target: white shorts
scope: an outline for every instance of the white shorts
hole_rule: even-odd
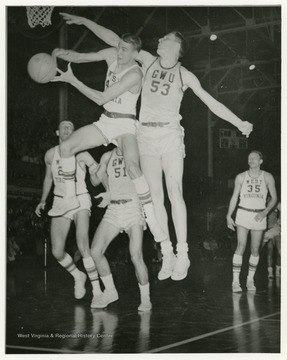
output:
[[[121,136],[125,134],[129,134],[136,135],[136,131],[138,126],[138,121],[128,118],[112,118],[105,116],[107,115],[102,114],[99,120],[93,123],[105,139],[105,145],[112,143],[118,146],[117,140],[116,139]]]
[[[68,219],[69,219],[73,221],[74,219],[74,215],[78,213],[79,211],[84,210],[88,210],[90,216],[91,210],[91,205],[92,207],[91,199],[89,193],[85,193],[83,194],[77,195],[77,197],[80,203],[80,206],[77,208],[69,211],[63,215],[61,216]],[[53,204],[53,208],[54,206],[57,208],[58,208],[57,203],[63,201],[63,198],[60,197],[55,195],[54,197]]]
[[[115,204],[110,203],[103,217],[102,221],[105,221],[119,228],[121,232],[127,232],[132,226],[137,225],[143,226],[146,230],[146,225],[141,206],[138,200],[133,200],[124,204],[123,203]]]
[[[185,158],[184,132],[184,128],[180,125],[178,128],[164,127],[146,127],[140,125],[140,126],[137,132],[137,138],[139,149],[140,156],[150,156],[160,158],[164,155],[171,153],[176,154],[181,158]]]
[[[265,230],[267,226],[267,221],[266,217],[261,221],[256,221],[255,218],[257,214],[256,212],[248,211],[238,208],[235,221],[236,225],[238,225],[250,230]]]

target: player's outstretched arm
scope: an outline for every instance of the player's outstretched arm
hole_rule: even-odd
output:
[[[94,62],[105,61],[109,64],[116,60],[116,49],[114,48],[110,48],[102,50],[97,52],[85,53],[81,53],[68,49],[59,48],[55,48],[52,53],[52,57],[56,60],[58,58],[64,60],[68,62],[77,63],[83,63]]]
[[[95,22],[86,18],[66,13],[60,12],[60,14],[66,22],[69,25],[73,24],[78,25],[83,25],[89,29],[91,31],[99,38],[109,45],[113,47],[117,47],[120,40],[120,37],[112,31],[100,25],[99,25]]]
[[[100,106],[114,99],[135,86],[141,83],[141,78],[142,74],[139,72],[131,72],[125,75],[120,81],[109,87],[103,92],[93,89],[83,84],[80,80],[75,77],[72,71],[70,63],[69,62],[67,72],[64,72],[59,69],[56,70],[61,74],[53,78],[50,82],[57,82],[57,81],[69,83],[76,88],[83,94],[94,102]]]
[[[195,75],[183,68],[182,67],[182,72],[184,85],[192,89],[195,94],[204,102],[213,113],[222,119],[232,124],[238,128],[240,132],[248,138],[253,129],[253,125],[247,121],[243,121],[239,118],[224,105],[211,96],[208,92],[203,89],[199,81]]]

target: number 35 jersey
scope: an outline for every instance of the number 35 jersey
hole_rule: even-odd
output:
[[[182,79],[180,71],[181,65],[179,61],[175,66],[169,68],[165,68],[161,66],[159,57],[147,68],[144,79],[141,98],[141,106],[139,118],[140,122],[170,122],[170,126],[178,125],[182,117],[179,113],[181,103],[184,92]]]
[[[240,199],[239,206],[241,206],[250,209],[264,209],[266,206],[266,201],[268,190],[265,182],[264,171],[261,171],[260,175],[256,178],[252,178],[246,170],[243,183],[241,188],[240,195]]]

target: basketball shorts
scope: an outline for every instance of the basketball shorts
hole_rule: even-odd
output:
[[[137,138],[139,149],[140,156],[150,156],[154,157],[161,158],[165,155],[170,154],[177,154],[180,159],[185,158],[184,132],[184,128],[180,125],[178,128],[158,127],[149,127],[139,126],[137,133]]]
[[[105,221],[119,228],[121,232],[127,232],[132,226],[137,225],[143,226],[146,230],[146,225],[141,206],[138,200],[133,200],[124,204],[109,204],[109,205],[103,217],[102,221]]]
[[[238,225],[250,230],[260,230],[264,231],[266,229],[267,225],[267,221],[266,217],[261,221],[256,221],[255,218],[257,214],[256,212],[247,211],[243,209],[238,209],[236,215],[235,221],[236,225]]]
[[[95,126],[105,139],[104,145],[106,146],[111,143],[112,143],[118,146],[117,140],[116,139],[121,136],[125,134],[129,134],[136,135],[136,131],[138,126],[138,121],[128,118],[112,118],[105,116],[107,115],[102,114],[99,120],[93,123],[94,127]]]
[[[74,219],[74,215],[78,213],[79,211],[84,210],[88,210],[90,216],[91,210],[91,205],[92,207],[91,199],[89,193],[85,193],[83,194],[77,195],[78,201],[79,199],[80,206],[77,208],[69,211],[63,215],[61,216],[68,219],[69,219],[73,221]],[[63,198],[62,198],[58,196],[54,196],[53,204],[53,208],[54,207],[58,208],[59,207],[58,203],[63,201]]]

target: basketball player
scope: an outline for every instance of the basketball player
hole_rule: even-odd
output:
[[[76,162],[76,177],[77,181],[76,186],[77,197],[80,205],[77,209],[69,211],[63,215],[58,217],[51,218],[51,236],[52,252],[59,264],[73,276],[74,280],[74,295],[77,300],[83,298],[86,292],[85,285],[87,276],[77,268],[71,257],[65,250],[66,239],[70,229],[73,220],[75,224],[77,245],[83,259],[83,263],[92,285],[94,297],[101,294],[97,272],[90,252],[88,230],[89,232],[89,222],[91,203],[90,196],[87,190],[85,181],[86,171],[86,165],[92,169],[95,167],[95,161],[88,152],[84,152],[77,155]],[[45,209],[46,204],[46,200],[54,182],[54,197],[52,209],[57,209],[59,200],[61,200],[65,192],[65,181],[62,170],[61,160],[59,152],[59,146],[55,146],[47,151],[45,155],[46,172],[43,184],[43,189],[41,199],[35,210],[36,216],[41,217],[41,211]],[[56,132],[60,143],[69,137],[74,132],[74,126],[72,122],[68,120],[64,120],[59,123],[59,127]]]
[[[104,216],[95,233],[91,248],[91,252],[101,279],[105,287],[104,292],[98,296],[94,297],[91,306],[93,308],[103,308],[112,302],[116,301],[119,297],[113,281],[113,277],[107,259],[104,254],[109,245],[116,236],[121,232],[126,232],[130,238],[129,248],[131,259],[134,266],[141,297],[141,303],[138,308],[139,311],[150,311],[152,306],[150,300],[148,271],[143,259],[142,247],[143,235],[143,231],[145,224],[141,206],[133,184],[126,169],[121,150],[117,147],[111,151],[104,154],[101,159],[99,169],[92,180],[92,184],[96,186],[101,182],[106,174],[108,178],[106,183],[107,191],[110,197],[109,201],[107,201],[107,196],[103,199],[104,203],[99,205],[103,207],[108,206]],[[101,193],[98,197],[102,196]]]
[[[239,278],[242,265],[242,259],[246,246],[248,234],[251,233],[251,254],[249,260],[249,269],[246,286],[249,291],[257,291],[254,282],[254,276],[259,260],[259,252],[264,233],[267,223],[266,217],[269,212],[275,205],[277,201],[277,195],[273,176],[268,172],[261,170],[261,165],[263,161],[262,153],[258,151],[251,151],[248,157],[249,170],[237,175],[235,179],[235,184],[233,194],[230,201],[228,212],[226,217],[227,221],[227,225],[231,230],[235,231],[235,226],[237,231],[237,246],[233,258],[233,273],[232,292],[242,292]],[[232,215],[237,205],[238,198],[239,196],[239,203],[235,221],[233,220]],[[270,200],[266,207],[266,199],[269,192]]]
[[[85,126],[76,131],[66,140],[61,143],[60,151],[67,193],[62,201],[62,208],[50,212],[51,217],[61,215],[70,209],[79,206],[75,194],[75,166],[74,155],[81,151],[103,145],[113,143],[120,147],[123,155],[128,173],[133,182],[143,207],[148,225],[156,241],[166,240],[167,236],[160,227],[156,219],[148,185],[141,171],[139,164],[139,153],[135,133],[137,125],[136,116],[136,105],[141,89],[143,73],[135,60],[141,47],[141,40],[136,36],[125,33],[115,48],[110,48],[94,53],[81,54],[71,50],[57,49],[53,50],[53,56],[76,63],[106,61],[108,68],[104,92],[97,91],[85,85],[75,77],[69,63],[67,72],[59,71],[61,76],[57,76],[51,81],[61,81],[69,83],[97,104],[104,106],[104,111],[99,120],[90,125]]]
[[[277,251],[276,258],[276,277],[280,277],[281,267],[281,202],[279,201],[277,205],[269,215],[267,221],[268,226],[268,230],[264,234],[263,243],[267,243],[268,251],[267,259],[268,273],[268,279],[274,279],[273,270],[273,259],[274,247]]]
[[[170,277],[174,280],[185,279],[190,263],[188,256],[187,231],[187,215],[182,186],[183,168],[183,160],[185,156],[184,137],[184,130],[180,124],[181,116],[179,112],[181,102],[185,89],[190,88],[206,104],[213,113],[237,127],[244,135],[248,136],[252,130],[252,124],[242,121],[222,104],[215,99],[202,88],[200,83],[194,74],[180,65],[179,58],[183,56],[186,48],[186,42],[180,32],[171,32],[159,40],[156,57],[141,49],[136,60],[142,63],[145,74],[141,98],[141,106],[139,118],[140,124],[137,137],[139,147],[141,168],[148,182],[157,217],[164,232],[168,235],[168,223],[167,214],[164,204],[164,195],[162,179],[162,172],[164,172],[168,195],[171,202],[172,216],[177,238],[177,257],[174,256],[172,242],[168,239],[160,244],[163,255],[163,266],[157,277],[162,280]],[[115,33],[85,18],[64,13],[60,13],[68,24],[84,25],[100,38],[111,46],[118,46],[120,39]]]

